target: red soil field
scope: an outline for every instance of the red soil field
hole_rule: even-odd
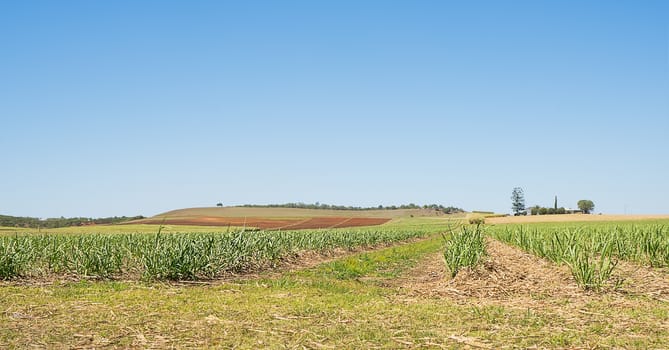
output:
[[[251,218],[219,217],[192,217],[190,218],[151,218],[132,221],[133,224],[158,224],[181,225],[208,226],[239,226],[254,227],[265,230],[291,230],[308,229],[331,228],[357,227],[362,226],[373,226],[382,224],[387,222],[391,219],[385,218],[358,218],[336,217],[318,217],[302,219],[285,219]]]
[[[389,221],[389,219],[381,218],[349,218],[348,220],[337,225],[333,228],[347,227],[370,226],[380,225]]]

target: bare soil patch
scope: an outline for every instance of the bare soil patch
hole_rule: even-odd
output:
[[[486,219],[486,223],[491,224],[501,224],[514,223],[518,224],[529,223],[552,222],[592,222],[615,221],[632,221],[669,219],[669,215],[601,215],[579,214],[566,214],[564,215],[543,215],[521,216],[491,217]]]

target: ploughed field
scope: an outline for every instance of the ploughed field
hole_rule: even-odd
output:
[[[320,229],[371,226],[384,224],[393,219],[413,217],[444,217],[443,213],[430,209],[360,210],[306,209],[301,208],[227,207],[205,207],[203,208],[189,208],[175,210],[160,214],[150,218],[127,222],[126,224],[160,224],[183,225],[212,226],[232,226],[250,228],[256,228],[262,230],[285,230]],[[448,215],[450,219],[458,215]]]
[[[392,219],[386,218],[344,217],[323,217],[301,218],[265,218],[251,217],[247,218],[241,217],[222,217],[200,216],[198,217],[161,217],[151,218],[133,221],[132,224],[159,224],[184,225],[213,226],[225,226],[252,227],[264,230],[291,230],[310,229],[339,228],[382,225]]]

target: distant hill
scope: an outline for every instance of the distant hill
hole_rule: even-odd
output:
[[[266,230],[286,230],[332,228],[337,228],[381,225],[393,219],[405,217],[414,217],[465,216],[461,213],[453,214],[446,214],[441,210],[433,208],[393,209],[373,209],[369,208],[343,209],[332,209],[320,208],[316,209],[283,207],[277,206],[249,206],[188,208],[169,211],[147,219],[135,220],[128,223],[139,224],[159,224],[182,225],[251,227]]]
[[[340,217],[393,218],[416,216],[439,216],[446,215],[442,211],[433,209],[367,209],[363,210],[355,209],[351,210],[343,209],[316,209],[296,208],[274,207],[246,206],[244,207],[206,207],[178,209],[156,215],[155,218],[169,217],[174,218],[207,217],[253,217],[276,218],[298,218],[321,217]]]

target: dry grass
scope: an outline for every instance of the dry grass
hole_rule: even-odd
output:
[[[574,298],[582,294],[580,289],[573,280],[567,268],[555,266],[554,264],[492,239],[487,238],[487,245],[488,256],[486,262],[474,269],[464,269],[454,278],[450,279],[441,255],[432,256],[408,274],[404,280],[398,280],[403,288],[411,295],[432,297],[437,296],[446,296],[455,300],[464,301],[473,298],[490,301],[500,301],[508,304],[526,305],[532,302],[534,297],[542,295],[560,298]]]

